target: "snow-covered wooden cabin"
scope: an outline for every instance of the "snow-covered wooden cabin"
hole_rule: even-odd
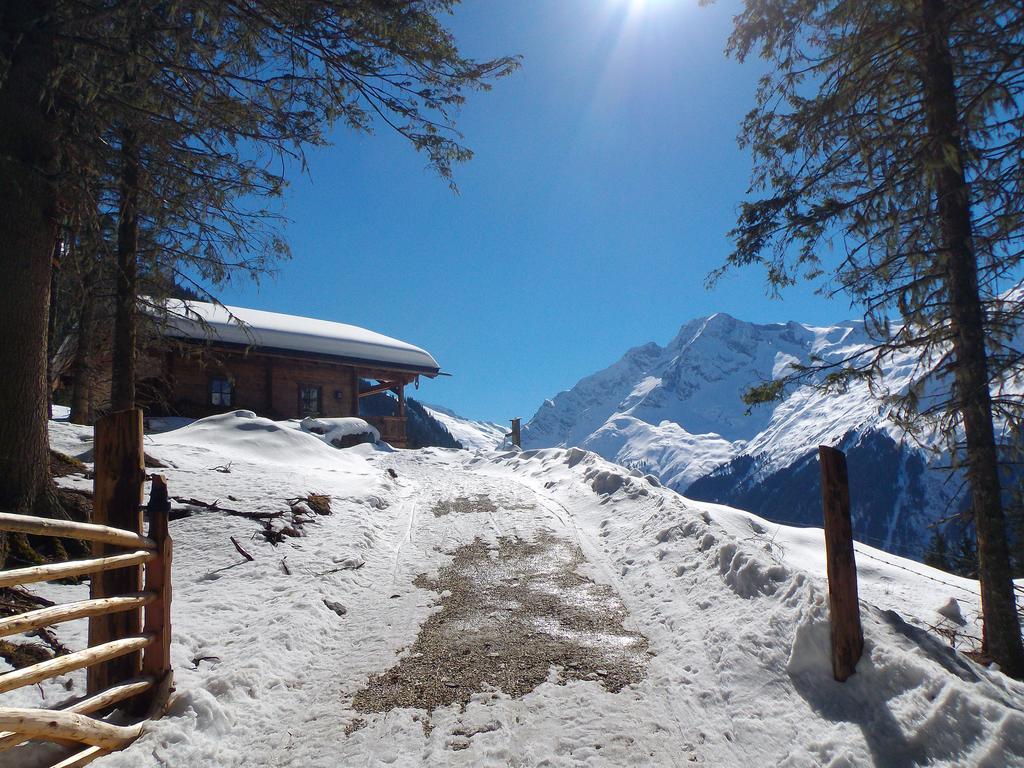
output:
[[[433,378],[441,372],[435,357],[419,347],[357,326],[265,311],[191,301],[173,303],[163,335],[180,342],[164,353],[159,377],[166,388],[163,398],[169,410],[185,416],[200,416],[242,408],[275,418],[362,416],[380,431],[382,439],[400,448],[406,444],[405,386],[424,376]],[[394,394],[393,415],[362,415],[359,401],[367,396],[390,391]]]

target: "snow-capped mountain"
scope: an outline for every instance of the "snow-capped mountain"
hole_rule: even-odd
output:
[[[731,504],[782,522],[821,524],[817,448],[821,443],[840,447],[848,453],[854,525],[861,539],[897,552],[920,557],[931,535],[928,525],[949,512],[955,483],[944,484],[944,474],[924,471],[928,455],[888,418],[887,405],[863,383],[854,383],[842,394],[828,394],[806,386],[791,393],[781,403],[747,408],[740,396],[754,384],[780,376],[794,363],[841,360],[869,343],[862,322],[846,322],[824,328],[800,324],[752,324],[721,313],[686,323],[666,347],[651,343],[629,350],[617,363],[580,381],[575,387],[545,402],[523,430],[524,447],[580,446],[624,465],[656,476],[665,484],[691,497]],[[909,357],[893,359],[886,368],[886,388],[897,392],[908,384],[918,361]]]
[[[508,430],[500,424],[469,419],[459,415],[450,409],[435,405],[422,404],[426,411],[438,422],[445,427],[452,436],[467,450],[490,450],[499,446],[503,441]]]

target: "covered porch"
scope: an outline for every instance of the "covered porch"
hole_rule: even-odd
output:
[[[405,372],[359,370],[359,377],[357,414],[377,429],[380,433],[382,440],[397,448],[407,448],[409,444],[407,433],[407,419],[405,389],[406,385],[417,381],[419,375]]]

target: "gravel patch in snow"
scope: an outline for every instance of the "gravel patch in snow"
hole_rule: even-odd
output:
[[[544,531],[529,541],[514,537],[500,537],[495,545],[478,538],[454,551],[452,564],[440,570],[436,579],[420,574],[414,585],[440,593],[440,609],[426,620],[412,646],[394,667],[370,679],[366,687],[354,694],[353,708],[362,712],[383,712],[404,706],[432,710],[455,703],[466,705],[474,694],[497,689],[512,697],[522,697],[553,677],[550,671],[555,668],[557,682],[592,679],[613,693],[644,678],[648,657],[646,637],[622,626],[628,612],[610,586],[597,584],[576,570],[585,561],[579,546]]]
[[[451,499],[438,500],[432,507],[432,511],[435,517],[441,517],[453,513],[460,514],[481,513],[492,513],[497,512],[498,508],[486,495],[480,494],[473,497],[462,496]]]

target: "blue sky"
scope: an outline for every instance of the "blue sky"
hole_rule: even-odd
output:
[[[452,377],[425,383],[415,398],[448,406],[469,417],[500,421],[531,417],[542,401],[619,358],[629,348],[652,340],[664,345],[688,319],[721,311],[755,322],[795,320],[825,324],[857,315],[845,302],[829,302],[804,287],[789,290],[780,301],[766,297],[761,272],[751,268],[706,291],[703,280],[729,253],[728,233],[747,188],[751,161],[735,141],[741,118],[752,105],[759,64],[727,60],[723,52],[737,3],[726,1],[701,9],[694,0],[465,0],[450,23],[464,53],[479,58],[521,53],[524,66],[487,93],[471,94],[457,122],[476,157],[456,170],[457,196],[425,166],[425,159],[383,126],[371,137],[337,129],[331,146],[310,154],[308,176],[293,178],[284,203],[293,258],[257,287],[237,280],[217,295],[226,303],[348,322],[404,339],[430,350]]]

